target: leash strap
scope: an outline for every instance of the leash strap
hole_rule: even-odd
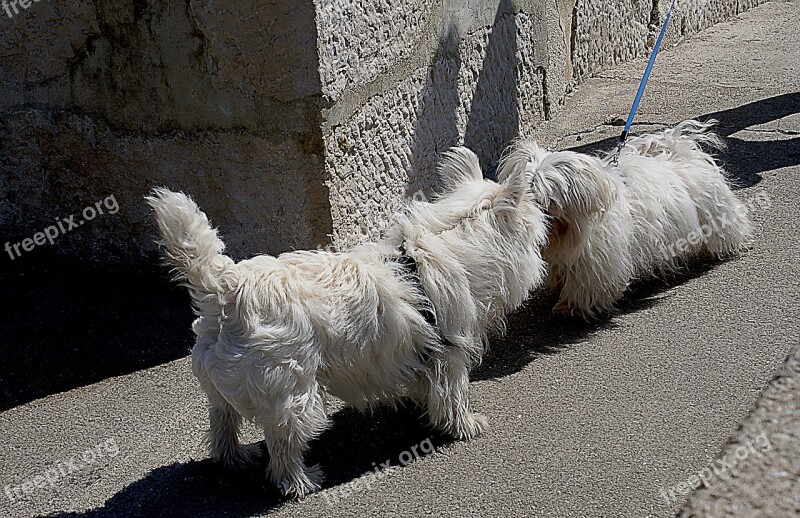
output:
[[[656,41],[644,73],[639,85],[638,90],[630,111],[623,131],[621,135],[614,160],[615,165],[623,148],[643,94],[663,38],[675,5],[675,0],[672,0],[670,7],[667,12],[665,19],[658,37]]]
[[[399,250],[401,255],[395,259],[395,260],[412,279],[416,290],[424,296],[426,300],[429,300],[419,277],[417,263],[412,257],[407,254],[404,243],[400,245]],[[432,310],[427,308],[418,308],[418,312],[421,314],[428,324],[438,329],[436,318]]]

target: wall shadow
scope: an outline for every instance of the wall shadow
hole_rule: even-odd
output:
[[[421,190],[426,198],[430,199],[438,187],[437,164],[443,152],[458,144],[460,139],[457,116],[460,105],[458,82],[462,64],[459,48],[460,37],[456,26],[452,22],[448,27],[446,35],[440,41],[427,74],[425,84],[420,94],[420,101],[411,144],[411,161],[408,181],[406,187],[406,197],[410,198]]]
[[[723,138],[728,147],[718,155],[729,174],[735,189],[748,188],[762,181],[761,173],[781,168],[800,164],[800,137],[788,139],[765,141],[745,140],[730,136],[749,127],[777,120],[793,114],[800,113],[800,91],[762,99],[733,108],[704,114],[695,118],[702,121],[713,119],[720,121],[715,130]],[[600,141],[570,148],[570,150],[583,153],[595,153],[614,149],[619,138],[615,136]]]
[[[496,11],[481,68],[477,73],[475,91],[466,114],[467,120],[462,140],[457,117],[462,104],[459,92],[459,79],[464,65],[459,47],[462,38],[456,25],[451,22],[435,53],[421,93],[421,99],[410,148],[412,157],[406,194],[409,198],[421,189],[428,199],[438,186],[435,168],[443,152],[461,143],[478,154],[485,177],[493,179],[496,166],[506,145],[518,135],[519,123],[517,80],[517,29],[513,3],[509,0],[501,0]]]
[[[501,0],[496,13],[491,34],[489,35],[486,52],[468,114],[468,119],[464,136],[464,145],[478,154],[484,175],[488,178],[494,179],[496,166],[506,146],[519,134],[519,116],[517,74],[517,53],[518,47],[516,18],[513,3],[509,0]]]
[[[0,411],[55,393],[69,390],[108,378],[151,367],[187,355],[194,339],[190,328],[193,317],[187,290],[168,283],[164,269],[154,266],[135,272],[61,258],[43,251],[34,251],[28,256],[7,262],[0,274],[0,290],[5,296],[0,299],[0,353],[3,359],[0,369]]]

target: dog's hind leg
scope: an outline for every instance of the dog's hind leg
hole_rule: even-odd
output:
[[[711,205],[712,200],[708,200],[702,205],[698,206],[698,217],[701,222],[700,231],[706,251],[719,258],[739,254],[745,250],[750,242],[752,234],[752,224],[747,212],[747,208],[726,188],[720,190],[711,208],[707,208],[705,204]]]
[[[213,457],[222,461],[226,467],[243,467],[252,464],[258,460],[262,452],[259,443],[244,445],[239,442],[238,434],[241,421],[241,417],[229,403],[212,403],[209,412],[210,421],[209,440],[210,450]]]
[[[209,406],[209,415],[210,427],[206,437],[211,457],[221,462],[227,467],[231,468],[247,466],[257,461],[261,454],[260,444],[242,445],[238,439],[239,430],[242,418],[232,405],[225,400],[221,393],[217,390],[206,376],[198,376],[202,387],[208,396]]]
[[[295,373],[282,372],[269,374],[271,378],[280,384],[280,389],[276,384],[271,392],[265,392],[260,402],[263,406],[256,416],[256,422],[263,428],[269,455],[269,476],[287,496],[302,497],[320,489],[323,476],[319,466],[306,467],[303,458],[308,448],[308,442],[319,435],[329,423],[320,386],[311,378],[301,377]]]
[[[627,263],[620,263],[614,264],[610,257],[590,258],[583,256],[574,264],[562,266],[562,284],[558,302],[553,311],[566,314],[580,316],[587,320],[591,320],[603,314],[614,310],[615,304],[623,295],[628,285],[631,274]]]
[[[431,367],[425,380],[427,387],[426,411],[429,421],[433,427],[444,431],[459,439],[468,440],[478,436],[488,429],[488,422],[485,416],[471,411],[469,397],[469,363],[466,353],[460,348],[449,345],[446,350],[430,360]]]
[[[206,435],[206,441],[211,457],[221,462],[227,467],[239,467],[248,465],[256,461],[261,454],[260,444],[242,445],[239,441],[238,435],[242,418],[235,408],[228,402],[212,381],[207,370],[207,365],[214,361],[213,349],[216,344],[219,328],[216,318],[199,317],[194,323],[192,327],[197,336],[197,340],[192,352],[192,369],[208,399],[210,427]]]

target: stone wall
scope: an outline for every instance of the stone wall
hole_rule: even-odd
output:
[[[669,2],[665,0],[366,0],[252,0],[223,4],[208,0],[158,1],[94,0],[61,5],[43,0],[8,18],[0,11],[0,211],[1,240],[15,243],[111,194],[121,209],[60,237],[52,247],[60,254],[102,262],[134,263],[153,256],[154,225],[141,197],[153,186],[164,185],[191,193],[220,229],[233,257],[327,245],[344,246],[378,236],[391,213],[408,197],[419,191],[429,196],[436,188],[435,162],[449,146],[463,144],[475,149],[488,173],[509,140],[557,113],[568,91],[591,73],[648,54]],[[756,0],[679,0],[667,44],[760,3]]]
[[[10,19],[0,19],[0,73],[4,80],[0,89],[0,233],[4,241],[17,242],[109,195],[114,195],[120,207],[118,214],[100,218],[59,238],[55,251],[101,261],[135,261],[155,251],[153,222],[141,197],[153,187],[162,184],[192,194],[221,229],[233,255],[240,256],[327,244],[331,230],[330,201],[324,177],[320,91],[313,4],[289,0],[229,3],[225,8],[212,1],[169,2],[104,0],[59,6],[43,0]]]

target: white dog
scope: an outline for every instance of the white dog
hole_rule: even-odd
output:
[[[551,218],[548,244],[542,255],[549,267],[548,284],[561,293],[556,309],[592,318],[611,310],[633,280],[650,275],[670,273],[682,263],[703,253],[709,253],[720,258],[743,251],[749,242],[751,226],[745,207],[731,192],[723,170],[708,153],[701,148],[701,143],[717,148],[723,145],[715,134],[707,132],[714,122],[684,121],[673,129],[628,139],[616,163],[613,152],[599,158],[569,151],[547,152],[530,139],[517,142],[501,163],[497,176],[501,179],[525,172],[535,199]]]
[[[486,418],[470,411],[468,370],[482,358],[488,332],[503,329],[505,314],[522,303],[528,292],[544,279],[540,249],[546,239],[546,220],[528,192],[523,174],[511,175],[500,185],[483,179],[476,156],[466,148],[452,149],[439,169],[446,190],[434,203],[414,202],[399,216],[382,242],[361,245],[341,254],[329,251],[300,251],[274,256],[262,255],[236,263],[222,253],[224,246],[206,217],[188,196],[158,188],[146,199],[156,213],[167,260],[190,290],[198,318],[192,327],[198,337],[192,352],[193,369],[210,401],[210,454],[230,466],[248,462],[257,454],[258,445],[243,446],[237,439],[242,416],[263,429],[269,454],[269,474],[287,495],[302,496],[319,488],[321,477],[318,467],[308,468],[303,459],[309,440],[319,435],[329,422],[324,405],[324,390],[359,409],[409,396],[424,409],[431,425],[460,439],[476,438],[487,426]]]

